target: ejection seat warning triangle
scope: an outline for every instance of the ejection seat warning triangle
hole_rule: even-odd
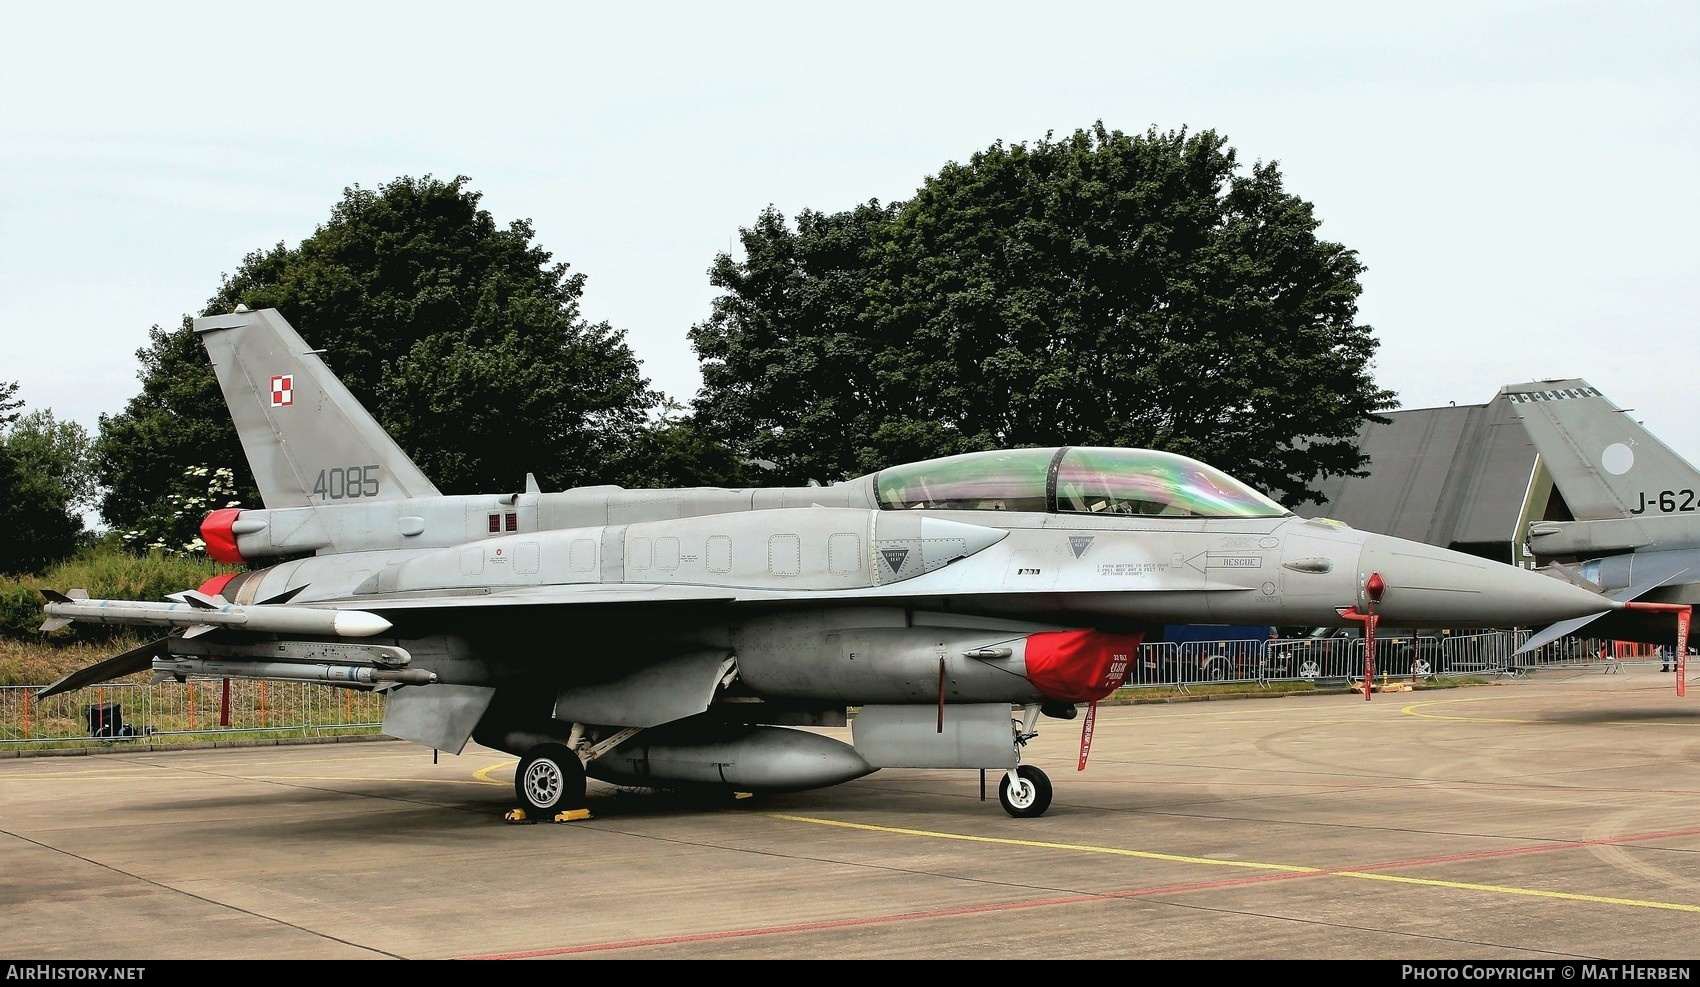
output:
[[[899,572],[906,559],[909,549],[882,549],[882,555],[893,573]]]

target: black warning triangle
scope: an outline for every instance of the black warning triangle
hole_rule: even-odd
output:
[[[882,549],[881,553],[893,573],[898,573],[905,561],[909,550],[905,548],[898,549]]]
[[[1094,536],[1069,536],[1069,543],[1074,554],[1077,559],[1081,557],[1093,541]]]

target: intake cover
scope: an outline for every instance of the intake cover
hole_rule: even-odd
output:
[[[1092,702],[1109,695],[1124,683],[1144,634],[1119,635],[1090,630],[1035,633],[1028,636],[1026,644],[1026,670],[1029,681],[1049,698],[1067,702]]]

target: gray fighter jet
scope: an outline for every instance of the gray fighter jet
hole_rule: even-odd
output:
[[[1530,554],[1583,585],[1621,601],[1658,604],[1658,609],[1625,608],[1597,616],[1566,621],[1532,636],[1522,650],[1528,651],[1586,626],[1588,634],[1614,639],[1673,646],[1676,636],[1677,607],[1700,605],[1700,472],[1583,379],[1563,379],[1512,385],[1501,388],[1558,490],[1557,518],[1530,520],[1526,533]],[[1692,644],[1697,629],[1691,625],[1684,632]]]
[[[604,486],[543,493],[530,478],[517,492],[442,496],[274,309],[196,319],[266,506],[213,511],[201,529],[214,558],[250,563],[286,559],[156,601],[105,601],[50,594],[47,626],[99,620],[171,628],[166,637],[55,682],[43,696],[152,668],[158,681],[202,676],[310,680],[385,692],[384,733],[458,755],[469,741],[517,755],[515,820],[583,818],[587,776],[621,786],[747,793],[799,791],[847,782],[888,766],[995,770],[1001,806],[1014,817],[1040,816],[1053,798],[1050,779],[1020,757],[1043,716],[1083,720],[1080,768],[1084,768],[1095,703],[1123,684],[1141,637],[1166,623],[1342,625],[1371,613],[1397,626],[1495,627],[1603,613],[1619,604],[1566,581],[1444,549],[1298,517],[1222,471],[1178,455],[1143,449],[1072,447],[990,451],[902,465],[832,485],[794,488],[633,490]],[[852,744],[811,728],[849,726]]]

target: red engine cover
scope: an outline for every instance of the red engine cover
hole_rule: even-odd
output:
[[[1111,694],[1125,682],[1144,634],[1121,635],[1089,630],[1038,633],[1028,636],[1026,647],[1027,678],[1047,697],[1064,702],[1094,702]]]
[[[232,526],[242,510],[235,508],[227,508],[215,511],[208,515],[201,525],[200,532],[209,556],[216,561],[232,564],[239,564],[245,561],[238,550]]]

